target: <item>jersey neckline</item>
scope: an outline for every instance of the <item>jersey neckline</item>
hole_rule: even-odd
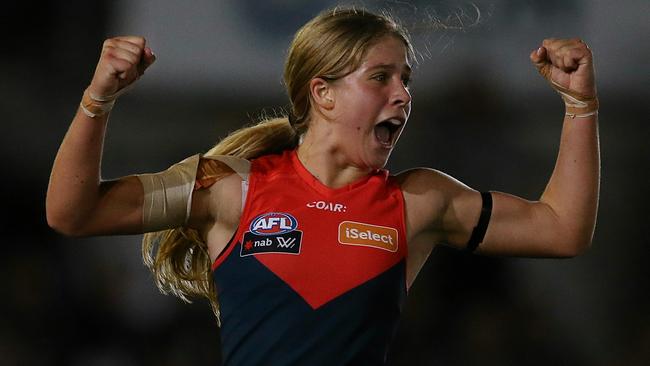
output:
[[[300,160],[297,154],[297,148],[290,152],[290,158],[293,167],[297,174],[305,183],[324,196],[333,196],[342,193],[351,191],[358,187],[363,185],[371,178],[378,175],[387,178],[388,173],[385,169],[379,169],[374,171],[363,177],[347,185],[337,188],[331,188],[320,181],[307,170]]]

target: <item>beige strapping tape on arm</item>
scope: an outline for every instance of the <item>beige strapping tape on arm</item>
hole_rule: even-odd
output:
[[[144,192],[143,217],[143,232],[150,232],[179,227],[186,224],[190,214],[193,189],[201,154],[196,154],[172,166],[168,169],[158,173],[137,175],[143,186]]]
[[[250,161],[245,159],[232,156],[224,155],[207,155],[202,156],[203,158],[217,160],[229,166],[236,173],[241,177],[243,181],[248,181],[248,177],[250,172]]]
[[[194,188],[198,167],[202,154],[196,154],[172,166],[163,172],[148,174],[137,175],[143,186],[144,192],[143,215],[143,232],[150,232],[179,227],[186,224],[191,212],[192,195]],[[240,175],[243,181],[247,181],[250,169],[250,161],[232,156],[219,155],[205,156],[205,158],[219,160],[232,168],[236,173]]]

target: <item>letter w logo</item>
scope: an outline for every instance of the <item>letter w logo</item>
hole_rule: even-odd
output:
[[[286,239],[282,237],[277,237],[278,243],[278,248],[293,248],[293,247],[295,244],[296,239],[294,238],[290,238]]]

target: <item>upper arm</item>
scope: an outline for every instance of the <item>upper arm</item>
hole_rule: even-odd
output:
[[[471,228],[475,221],[474,217],[480,209],[480,194],[453,178],[436,170],[419,168],[404,172],[396,176],[405,201],[405,214],[408,246],[407,271],[407,286],[411,285],[436,244],[444,243],[460,248],[468,241]]]
[[[402,173],[397,176],[405,200],[408,238],[414,238],[426,231],[431,243],[443,243],[461,248],[467,241],[472,229],[476,222],[481,206],[480,194],[452,177],[441,172],[431,169],[419,168]]]
[[[207,245],[211,260],[214,261],[227,245],[238,226],[243,204],[242,191],[243,179],[246,177],[241,175],[241,170],[236,171],[224,162],[206,159],[201,161],[191,205],[191,213],[187,223],[187,227],[196,229]]]
[[[576,236],[576,231],[571,228],[572,223],[565,220],[561,220],[551,206],[542,201],[529,201],[516,196],[498,192],[493,192],[493,208],[491,220],[483,242],[479,247],[477,251],[482,254],[532,257],[573,257],[585,249],[589,241]]]
[[[99,193],[99,197],[91,214],[87,215],[86,219],[80,223],[78,227],[69,227],[61,224],[59,231],[65,234],[76,236],[102,235],[117,234],[129,234],[140,233],[142,229],[142,209],[144,193],[142,185],[137,177],[133,176],[128,176],[114,180],[102,181],[98,187]]]
[[[240,191],[241,179],[235,177],[234,171],[229,165],[216,160],[200,158],[196,155],[176,164],[164,171],[158,173],[127,176],[118,179],[100,182],[97,190],[96,199],[80,219],[72,220],[64,215],[57,216],[48,212],[48,222],[59,231],[67,235],[76,236],[130,234],[156,231],[186,226],[200,230],[210,227],[220,214],[225,220],[228,216],[233,189]],[[71,212],[72,207],[64,212]]]
[[[214,178],[214,174],[207,176],[205,160],[196,155],[176,164],[162,172],[128,176],[113,180],[100,182],[98,190],[98,199],[92,210],[78,227],[71,230],[70,234],[83,236],[90,235],[133,234],[163,230],[182,226],[191,221],[197,225],[210,221],[212,214],[210,187],[214,182],[207,179]]]
[[[211,230],[216,223],[229,227],[237,224],[241,210],[241,190],[242,178],[227,164],[219,160],[201,159],[197,171],[196,180],[192,197],[190,214],[186,226],[199,230],[205,238],[207,232]]]
[[[418,169],[404,173],[400,180],[406,204],[407,226],[410,231],[409,238],[427,231],[430,238],[429,242],[446,244],[464,250],[472,232],[477,224],[482,204],[481,194],[451,177],[435,170]],[[492,255],[540,257],[563,257],[576,255],[581,249],[581,240],[572,237],[572,231],[558,217],[549,205],[541,201],[531,201],[500,192],[491,192],[493,201],[491,217],[483,240],[476,250],[477,253]]]

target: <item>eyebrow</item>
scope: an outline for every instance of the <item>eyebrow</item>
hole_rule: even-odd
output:
[[[395,64],[379,64],[367,68],[367,71],[372,71],[378,69],[384,69],[393,70],[398,68]],[[413,73],[412,72],[412,68],[408,64],[404,64],[404,71],[405,71],[409,74]]]

